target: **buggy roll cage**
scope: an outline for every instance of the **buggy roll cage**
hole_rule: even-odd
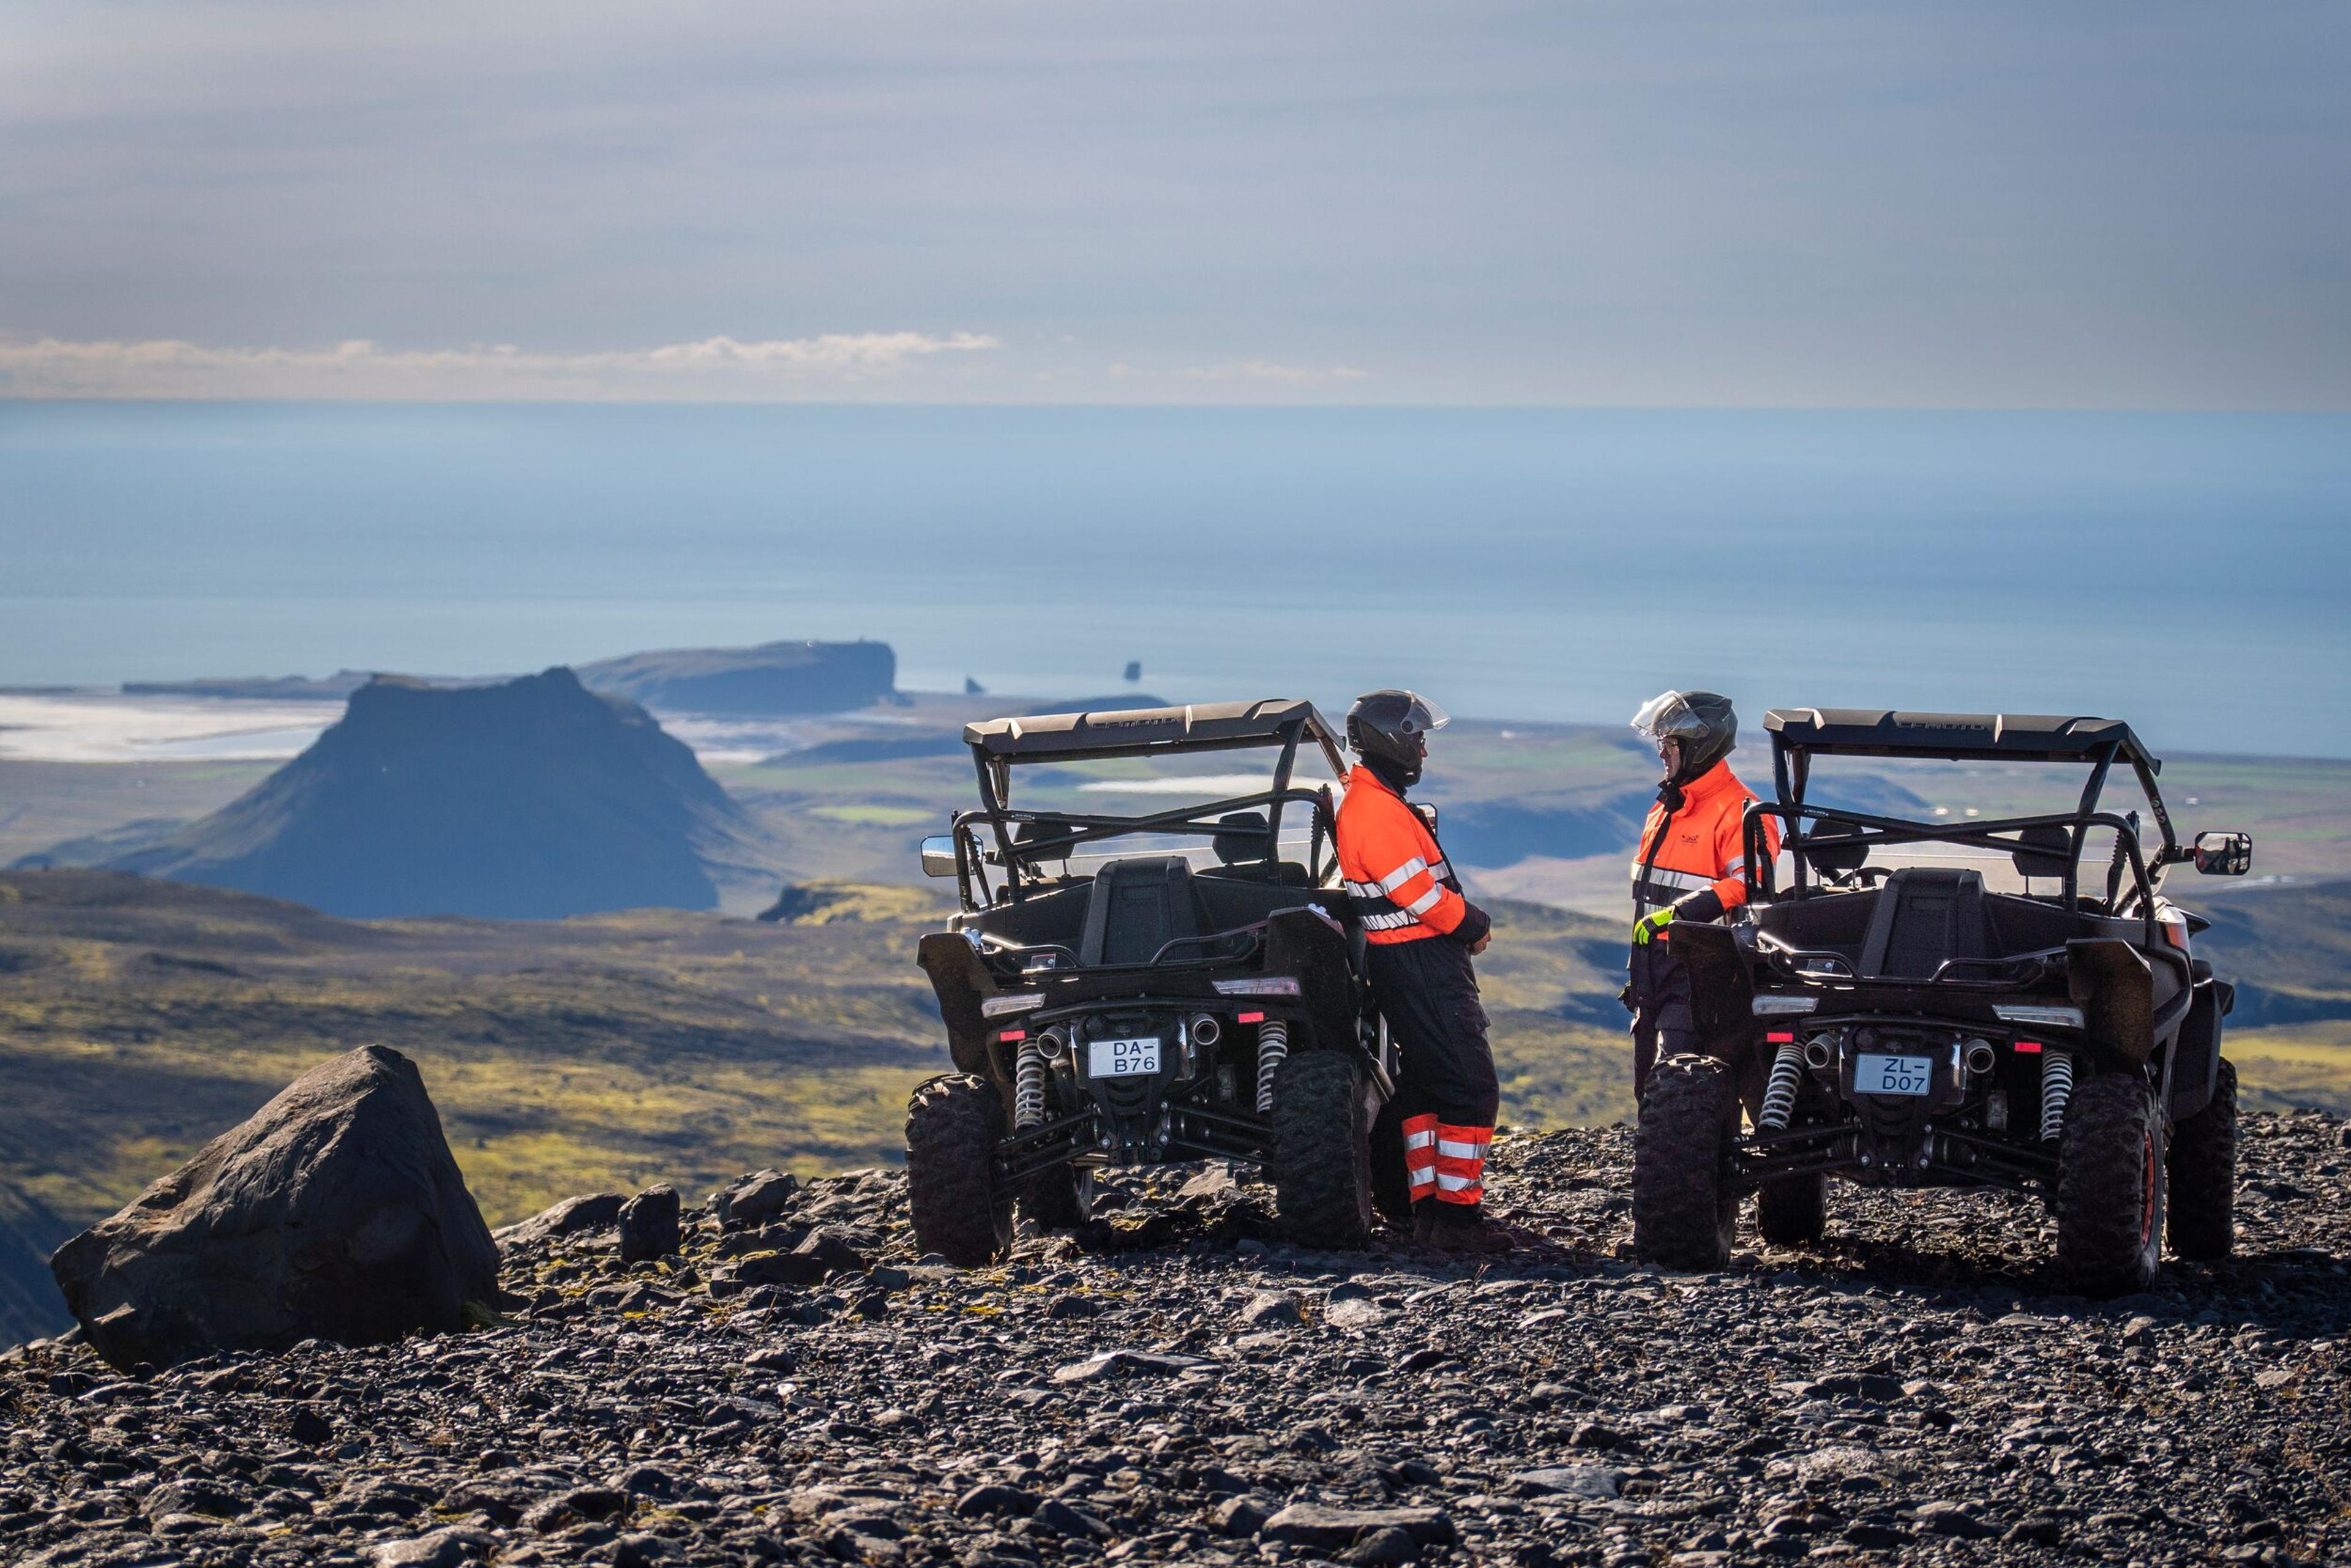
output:
[[[1814,849],[1867,852],[1870,846],[1936,841],[2007,851],[2014,856],[2063,862],[2063,904],[2070,910],[2080,904],[2080,859],[2090,830],[2108,827],[2117,834],[2101,913],[2118,919],[2136,902],[2155,942],[2155,900],[2166,867],[2190,860],[2194,852],[2180,845],[2156,781],[2162,766],[2123,721],[2052,716],[1957,715],[1798,708],[1768,712],[1764,724],[1772,739],[1776,800],[1750,804],[1742,821],[1750,896],[1776,899],[1776,870],[1765,849],[1763,821],[1770,817],[1782,821],[1794,878],[1786,896],[1799,900],[1835,890],[1813,883]],[[1907,757],[1926,759],[2071,762],[2086,765],[2090,773],[2074,811],[1961,823],[1926,823],[1803,803],[1815,755]],[[2129,764],[2147,800],[2162,842],[2150,861],[2142,851],[2137,815],[2099,810],[2099,800],[2117,761]],[[2066,835],[2064,846],[2032,838],[2034,830],[2054,830]],[[2121,874],[2126,867],[2133,876],[2130,894],[2121,894]]]
[[[1318,886],[1332,868],[1322,864],[1322,846],[1331,841],[1336,810],[1330,789],[1292,788],[1290,779],[1301,744],[1317,745],[1337,779],[1347,772],[1337,737],[1311,703],[1295,698],[1249,702],[994,719],[967,726],[963,737],[972,749],[982,805],[951,818],[959,894],[967,910],[1021,900],[1050,880],[1033,873],[1036,861],[1064,858],[1084,844],[1137,833],[1186,834],[1231,840],[1242,835],[1220,818],[1258,807],[1265,810],[1265,830],[1248,829],[1247,838],[1262,843],[1261,862],[1278,861],[1283,809],[1301,805],[1310,814],[1309,878]],[[1012,765],[1200,753],[1280,747],[1269,789],[1134,817],[1016,810],[1009,805]],[[989,832],[1005,878],[1001,889],[988,889],[979,833]],[[1036,836],[1016,842],[1013,829],[1029,826]]]

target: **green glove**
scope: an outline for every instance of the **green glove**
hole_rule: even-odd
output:
[[[1675,918],[1675,910],[1672,905],[1653,911],[1637,920],[1633,929],[1632,942],[1636,946],[1648,945],[1653,937],[1671,924]]]

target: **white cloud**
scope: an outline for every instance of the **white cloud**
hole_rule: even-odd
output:
[[[926,362],[986,352],[1002,346],[994,335],[968,332],[937,335],[904,330],[748,341],[724,335],[652,348],[565,354],[528,350],[511,344],[428,350],[391,350],[365,339],[314,349],[210,347],[182,340],[0,340],[0,395],[20,397],[239,398],[678,400],[853,395],[861,384],[902,382]]]

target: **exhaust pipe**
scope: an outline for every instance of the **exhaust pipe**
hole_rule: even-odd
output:
[[[1221,1039],[1221,1024],[1214,1016],[1203,1014],[1196,1017],[1191,1020],[1190,1034],[1192,1040],[1201,1048],[1214,1048]]]
[[[1042,1058],[1049,1062],[1058,1062],[1062,1059],[1068,1050],[1068,1042],[1063,1033],[1058,1027],[1042,1032],[1038,1038],[1037,1044]]]
[[[1803,1047],[1804,1061],[1808,1067],[1817,1071],[1828,1069],[1835,1061],[1835,1040],[1834,1035],[1821,1034],[1811,1038]]]
[[[1980,1039],[1970,1039],[1965,1042],[1964,1064],[1970,1075],[1980,1077],[1988,1075],[1993,1071],[1997,1063],[1997,1056],[1993,1047],[1987,1041]]]

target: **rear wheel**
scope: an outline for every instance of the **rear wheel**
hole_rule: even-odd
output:
[[[1711,1057],[1681,1053],[1656,1063],[1647,1080],[1635,1137],[1632,1205],[1635,1250],[1640,1259],[1677,1270],[1712,1270],[1726,1265],[1734,1236],[1739,1204],[1729,1165],[1740,1107],[1731,1069]]]
[[[1797,1246],[1818,1242],[1825,1229],[1825,1175],[1816,1174],[1763,1181],[1757,1195],[1757,1229],[1763,1239],[1776,1246]]]
[[[2198,1261],[2212,1261],[2229,1258],[2233,1249],[2233,1197],[2236,1176],[2236,1069],[2224,1058],[2219,1063],[2211,1099],[2203,1110],[2174,1125],[2168,1158],[2168,1227],[2170,1248],[2179,1258]]]
[[[909,1214],[918,1247],[962,1268],[981,1267],[995,1260],[1010,1242],[1013,1204],[996,1176],[995,1151],[1003,1131],[1002,1100],[989,1081],[971,1074],[945,1074],[919,1086],[910,1101],[906,1123]]]
[[[2054,1207],[2058,1227],[2057,1259],[2082,1294],[2107,1296],[2145,1290],[2157,1279],[2163,1228],[2164,1183],[2161,1124],[2148,1084],[2137,1073],[2111,1073],[2078,1083],[2066,1111]]]
[[[1290,1056],[1278,1069],[1273,1092],[1268,1168],[1275,1186],[1278,1216],[1284,1231],[1295,1240],[1317,1246],[1356,1246],[1368,1239],[1373,1219],[1370,1117],[1365,1107],[1364,1077],[1351,1058],[1334,1051],[1306,1051]]]

